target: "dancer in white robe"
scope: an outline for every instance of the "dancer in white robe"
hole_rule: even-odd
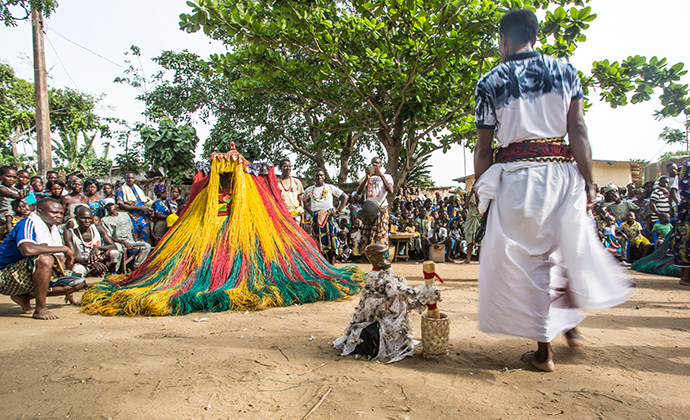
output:
[[[480,259],[479,284],[479,328],[488,333],[507,334],[538,341],[538,350],[524,354],[523,359],[542,371],[553,371],[554,365],[550,342],[560,333],[565,333],[570,346],[584,344],[575,328],[585,317],[578,309],[603,309],[625,302],[632,294],[632,285],[614,259],[608,256],[597,240],[586,214],[588,202],[594,202],[596,192],[592,183],[591,152],[583,116],[583,92],[577,73],[571,65],[533,51],[539,22],[533,12],[523,9],[508,12],[501,21],[499,48],[504,61],[479,80],[476,95],[476,121],[478,137],[475,153],[475,174],[478,178],[475,188],[479,196],[480,213],[488,212],[488,222]],[[495,133],[498,151],[495,157],[491,148]],[[569,145],[562,140],[568,134]]]

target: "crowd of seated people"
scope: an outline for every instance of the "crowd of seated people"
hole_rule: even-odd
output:
[[[389,212],[389,230],[390,234],[417,233],[409,238],[409,255],[413,260],[428,260],[431,248],[446,255],[443,260],[470,263],[471,259],[478,260],[479,244],[468,243],[467,237],[472,238],[478,226],[479,215],[476,211],[476,198],[469,202],[461,195],[442,197],[440,193],[427,197],[414,188],[401,188],[392,201]],[[339,261],[361,262],[363,253],[362,221],[360,215],[363,198],[353,193],[348,204],[348,210],[339,215],[338,234],[340,241],[340,249],[338,255]],[[395,235],[391,240],[391,245],[396,242]]]
[[[671,231],[676,207],[679,201],[678,194],[677,165],[670,163],[666,165],[667,174],[661,176],[654,182],[647,182],[639,188],[633,182],[624,187],[611,184],[601,187],[591,214],[596,223],[596,229],[603,246],[625,266],[652,253],[656,247],[664,241]]]
[[[126,273],[142,264],[156,244],[175,221],[179,210],[183,207],[180,187],[172,187],[169,196],[163,183],[153,187],[158,200],[153,202],[136,183],[134,173],[126,173],[124,183],[118,187],[89,178],[84,180],[73,174],[61,180],[57,172],[49,171],[45,179],[36,176],[31,177],[29,171],[2,165],[0,169],[0,215],[4,223],[0,224],[0,294],[9,295],[27,313],[31,312],[31,300],[36,299],[34,318],[54,320],[55,316],[45,306],[45,296],[65,295],[68,303],[75,303],[71,293],[86,287],[85,277],[101,277],[108,273]]]

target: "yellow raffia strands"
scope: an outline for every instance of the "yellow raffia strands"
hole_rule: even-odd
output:
[[[85,313],[107,315],[151,315],[155,316],[174,315],[174,311],[200,310],[214,310],[213,307],[200,307],[194,305],[209,303],[233,310],[258,310],[301,302],[299,288],[287,287],[285,291],[275,285],[271,271],[285,266],[284,258],[295,255],[312,245],[301,230],[294,226],[288,217],[275,217],[283,211],[275,201],[261,198],[271,196],[260,190],[252,175],[245,171],[246,161],[237,151],[213,156],[207,185],[201,190],[180,218],[149,257],[137,279],[128,279],[128,283],[114,277],[115,284],[89,290],[84,295],[82,308]],[[232,273],[222,291],[230,301],[203,299],[205,293],[215,293],[208,289],[209,271],[217,274],[219,269]],[[232,202],[229,217],[218,217],[218,192],[221,186],[221,177],[229,180],[232,190]],[[353,291],[333,279],[329,282],[346,296]],[[357,270],[353,278],[359,284],[363,284],[363,275]],[[323,289],[316,287],[320,295],[325,298]],[[190,304],[189,293],[197,297]]]

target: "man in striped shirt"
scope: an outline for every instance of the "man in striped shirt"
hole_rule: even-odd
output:
[[[668,176],[661,176],[658,181],[658,187],[654,189],[650,198],[651,220],[652,226],[659,220],[659,216],[661,213],[665,213],[672,217],[672,210],[670,200],[670,196],[668,187],[670,182]]]

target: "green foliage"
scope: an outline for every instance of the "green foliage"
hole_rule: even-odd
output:
[[[123,150],[115,156],[113,164],[118,167],[118,173],[121,174],[130,171],[137,173],[144,169],[144,159],[143,146],[141,141],[137,140],[139,130],[144,126],[139,123],[132,127],[124,120],[113,118],[109,118],[105,121],[118,128],[112,133],[116,139],[117,145]],[[107,143],[103,158],[107,160],[110,145]]]
[[[669,144],[680,143],[687,143],[686,133],[678,129],[667,127],[666,126],[660,135],[659,138],[665,141]]]
[[[59,140],[53,140],[54,158],[57,167],[70,171],[80,170],[90,174],[91,169],[90,164],[96,159],[92,145],[98,134],[104,139],[110,136],[109,126],[102,124],[100,118],[93,112],[99,98],[67,88],[63,89],[50,88],[49,93],[51,131],[58,134]],[[34,97],[33,83],[16,77],[14,71],[9,65],[0,64],[0,141],[0,160],[20,166],[32,166],[34,161],[20,155],[17,149],[17,143],[32,143],[32,136],[35,130]],[[84,139],[81,145],[80,138]]]
[[[663,108],[657,113],[658,117],[678,116],[681,112],[690,113],[690,96],[688,96],[688,86],[677,83],[682,77],[687,74],[687,70],[683,70],[684,64],[679,62],[669,67],[666,58],[659,59],[653,56],[648,62],[645,56],[630,56],[621,62],[604,60],[593,63],[591,84],[601,89],[601,99],[607,102],[614,108],[628,104],[629,100],[633,104],[650,100],[656,88],[660,88],[662,92],[660,97]]]
[[[431,177],[431,166],[428,161],[431,155],[427,155],[417,161],[416,165],[409,171],[403,183],[400,188],[414,187],[417,188],[427,188],[436,186]]]
[[[189,175],[190,171],[194,168],[194,151],[198,142],[195,129],[187,125],[178,126],[170,119],[165,118],[160,123],[158,129],[147,126],[140,130],[146,161],[151,164],[153,168],[162,168],[165,175],[169,177],[173,183],[177,184],[181,182],[184,177]]]
[[[16,77],[13,69],[8,64],[0,63],[0,156],[3,156],[14,164],[18,163],[15,156],[17,143],[28,139],[28,135],[33,129],[34,124],[33,101],[33,85],[25,80]]]
[[[673,159],[673,158],[681,156],[688,156],[689,152],[685,150],[683,151],[667,152],[663,154],[659,157],[658,162],[662,162]]]
[[[59,89],[53,88],[49,90],[50,115],[51,131],[75,133],[102,129],[106,133],[108,128],[100,125],[100,117],[93,112],[96,105],[100,99],[90,94],[83,93],[69,88]]]
[[[136,67],[132,64],[132,60],[126,58],[125,62],[128,66],[124,71],[126,77],[117,77],[113,80],[116,83],[126,84],[134,88],[144,95],[151,91],[161,80],[163,76],[162,70],[154,74],[150,77],[146,77],[144,71],[140,58],[141,54],[140,48],[138,46],[132,45],[129,50],[124,53],[124,55],[134,57],[137,61],[138,66]]]
[[[199,0],[197,4],[190,1],[191,13],[181,15],[180,27],[188,32],[204,31],[208,35],[229,45],[228,53],[211,55],[207,68],[229,79],[238,71],[242,76],[233,80],[234,91],[247,97],[258,94],[283,95],[297,98],[309,109],[316,109],[341,130],[372,136],[387,151],[387,171],[393,175],[397,189],[419,159],[437,150],[447,151],[453,144],[472,145],[476,133],[470,122],[474,111],[473,96],[478,77],[498,63],[497,30],[500,17],[508,8],[522,6],[547,9],[548,17],[540,33],[546,51],[567,58],[579,42],[584,41],[583,31],[596,16],[580,1],[415,0],[365,0],[302,2],[271,2],[259,0],[241,0],[231,3]]]
[[[226,152],[231,142],[235,142],[238,149],[250,160],[270,160],[275,162],[284,156],[286,149],[298,155],[295,169],[314,166],[340,165],[339,182],[344,182],[349,171],[356,171],[364,167],[364,152],[375,150],[373,137],[362,133],[355,133],[343,122],[341,113],[334,114],[325,106],[304,100],[297,95],[277,94],[265,92],[238,95],[233,85],[244,76],[238,71],[233,71],[227,77],[208,70],[208,65],[195,54],[186,51],[178,52],[165,51],[153,60],[165,70],[172,73],[170,78],[162,81],[150,93],[139,96],[146,104],[145,114],[155,122],[167,117],[176,122],[189,122],[200,119],[204,122],[213,123],[213,127],[204,144],[203,153],[206,157],[215,152]]]
[[[58,4],[56,0],[0,0],[0,18],[6,26],[11,27],[17,26],[17,21],[30,20],[32,7],[34,9],[40,10],[43,16],[48,17],[57,8]]]

